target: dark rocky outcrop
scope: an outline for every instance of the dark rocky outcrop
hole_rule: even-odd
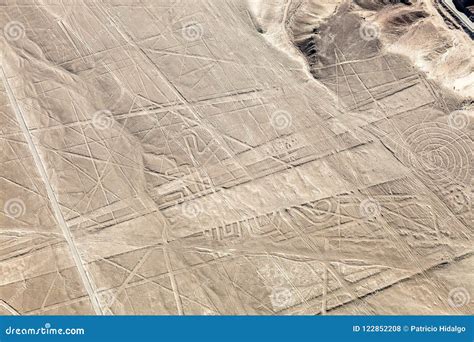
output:
[[[453,2],[456,7],[459,11],[464,13],[465,15],[469,17],[470,20],[474,22],[474,0],[453,0]]]

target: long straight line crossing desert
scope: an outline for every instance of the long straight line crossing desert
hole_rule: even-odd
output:
[[[0,315],[457,315],[474,313],[474,255],[472,201],[473,191],[474,43],[466,20],[474,20],[445,6],[444,0],[155,0],[59,0],[0,1]]]

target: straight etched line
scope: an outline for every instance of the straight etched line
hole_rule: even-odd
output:
[[[40,157],[27,126],[21,109],[18,104],[7,79],[3,66],[0,66],[2,79],[10,102],[16,115],[18,123],[27,141],[30,151],[31,152],[36,166],[42,178],[55,216],[62,231],[70,250],[77,268],[96,314],[101,315],[102,313],[96,293],[93,289],[91,280],[88,275],[73,239],[73,237],[65,221],[59,206],[59,204],[52,188],[45,168]]]

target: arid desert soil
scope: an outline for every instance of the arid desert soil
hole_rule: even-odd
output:
[[[257,315],[474,314],[474,258],[472,201],[473,190],[474,44],[466,29],[436,0],[154,0],[0,0],[0,158],[0,314]]]

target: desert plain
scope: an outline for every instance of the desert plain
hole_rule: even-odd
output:
[[[474,313],[473,175],[474,45],[468,21],[442,0],[109,0],[0,0],[0,315],[381,315],[404,314],[453,315]]]

